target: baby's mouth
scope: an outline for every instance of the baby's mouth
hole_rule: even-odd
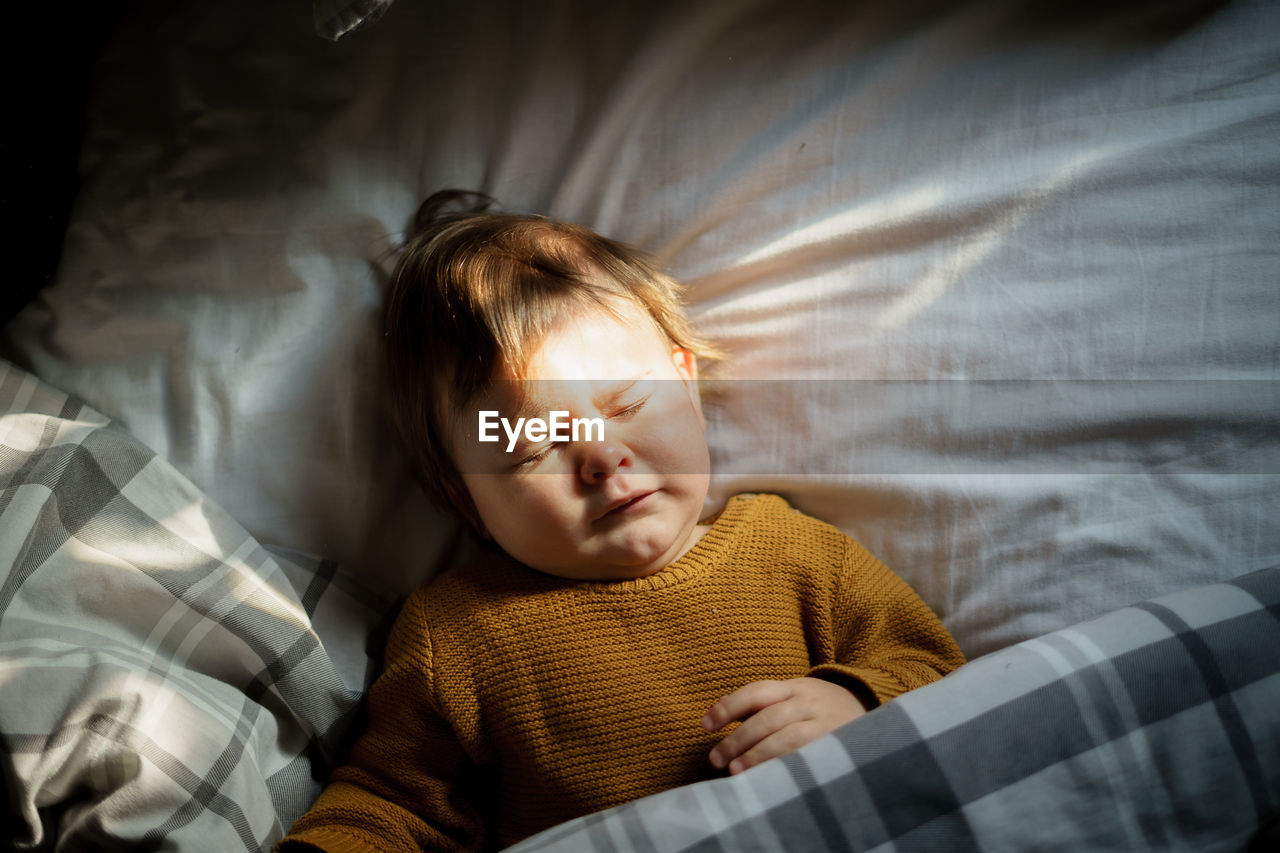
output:
[[[622,498],[612,504],[599,516],[594,520],[599,521],[624,515],[654,493],[653,491],[642,491]]]

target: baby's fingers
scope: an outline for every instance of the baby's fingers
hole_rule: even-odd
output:
[[[721,698],[709,710],[701,720],[702,727],[708,731],[715,731],[736,720],[742,720],[774,704],[789,698],[792,692],[787,681],[763,680],[750,683]]]
[[[712,765],[718,768],[728,767],[732,774],[751,765],[742,765],[740,758],[782,730],[793,726],[803,720],[803,710],[796,702],[782,701],[768,706],[750,716],[710,751],[709,758]]]
[[[735,774],[755,766],[771,758],[781,756],[793,751],[825,734],[820,727],[808,721],[799,721],[786,726],[774,732],[760,741],[729,763],[728,768],[730,774]]]

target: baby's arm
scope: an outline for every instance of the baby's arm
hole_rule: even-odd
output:
[[[828,609],[830,620],[816,626],[819,657],[808,676],[782,681],[759,681],[748,684],[716,702],[701,721],[704,729],[714,732],[736,720],[744,721],[709,753],[712,765],[736,774],[765,760],[788,753],[850,721],[891,698],[935,680],[964,663],[963,655],[940,621],[908,585],[856,542],[847,540],[842,568]]]
[[[961,650],[936,615],[905,582],[858,543],[846,539],[844,563],[831,605],[830,638],[819,643],[818,658],[808,674],[850,686],[870,709],[908,691],[935,681],[966,662]]]
[[[315,804],[296,822],[276,853],[308,853],[315,850],[390,853],[400,851],[476,849],[481,845],[481,822],[473,810],[460,802],[454,790],[463,772],[467,757],[440,713],[433,687],[432,656],[417,594],[408,600],[388,643],[386,667],[369,694],[367,728],[353,748],[348,764],[338,769]]]

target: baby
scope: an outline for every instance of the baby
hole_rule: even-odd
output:
[[[392,418],[414,471],[438,500],[455,510],[487,544],[476,559],[421,586],[405,603],[387,646],[385,668],[368,697],[368,727],[315,805],[296,823],[280,850],[385,851],[503,846],[567,819],[785,754],[905,691],[937,679],[964,661],[949,633],[909,586],[838,529],[797,512],[775,495],[739,495],[715,516],[704,519],[710,460],[698,386],[699,363],[719,355],[688,326],[677,285],[635,253],[583,228],[536,217],[489,213],[484,197],[451,191],[428,198],[392,277],[384,317]]]

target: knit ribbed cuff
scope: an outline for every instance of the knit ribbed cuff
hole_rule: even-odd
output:
[[[870,710],[904,693],[909,689],[901,680],[889,673],[882,670],[856,667],[832,663],[812,667],[808,674],[809,677],[820,678],[836,683],[848,689]]]

